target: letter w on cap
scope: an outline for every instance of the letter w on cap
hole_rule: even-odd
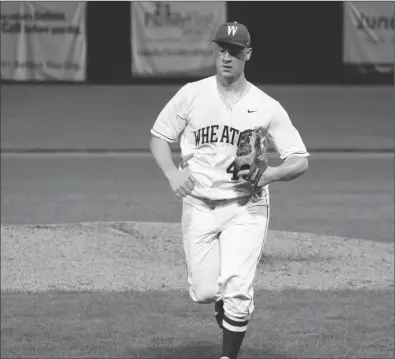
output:
[[[228,35],[232,34],[232,36],[235,36],[237,29],[238,29],[237,26],[228,26]]]

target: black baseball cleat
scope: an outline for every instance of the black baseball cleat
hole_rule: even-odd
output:
[[[223,329],[222,321],[224,316],[224,311],[223,307],[224,303],[223,300],[219,300],[215,302],[215,317],[219,327],[222,329]]]

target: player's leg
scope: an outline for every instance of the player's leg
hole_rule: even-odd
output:
[[[235,359],[239,351],[245,335],[250,317],[254,309],[253,294],[252,284],[255,276],[257,266],[261,256],[266,235],[269,218],[269,210],[264,199],[255,203],[250,202],[246,205],[238,209],[236,213],[226,226],[220,237],[221,261],[221,270],[220,283],[224,290],[223,296],[224,306],[223,331],[222,356]]]
[[[220,268],[220,257],[218,223],[212,209],[201,201],[192,197],[186,197],[183,201],[182,226],[183,240],[187,269],[190,295],[193,301],[200,303],[212,303],[219,297],[219,287],[218,283]]]

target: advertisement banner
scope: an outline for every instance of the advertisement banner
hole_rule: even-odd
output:
[[[7,2],[1,1],[1,78],[5,80],[24,81],[32,81],[36,80],[43,81],[84,81],[86,76],[86,2],[51,2],[43,1]]]
[[[393,69],[394,57],[394,2],[373,1],[361,2],[343,2],[343,62],[347,64],[362,65],[390,65]]]
[[[139,77],[162,76],[176,77],[203,76],[211,74],[215,66],[213,55],[212,40],[214,33],[219,25],[226,21],[226,1],[188,2],[151,2],[132,2],[131,10],[132,74]]]

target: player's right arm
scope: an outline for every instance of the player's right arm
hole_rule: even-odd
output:
[[[183,197],[191,193],[195,185],[195,181],[187,166],[180,171],[175,165],[173,160],[169,143],[178,141],[180,135],[184,129],[187,123],[188,109],[187,85],[178,91],[174,97],[168,102],[159,115],[151,130],[152,136],[150,142],[150,146],[151,152],[156,162],[169,182],[172,189],[179,198]]]
[[[170,147],[167,141],[153,135],[150,142],[150,148],[154,158],[156,162],[169,182],[171,188],[178,198],[184,197],[192,192],[195,186],[196,181],[192,175],[187,167],[181,170],[176,167],[172,158]]]

